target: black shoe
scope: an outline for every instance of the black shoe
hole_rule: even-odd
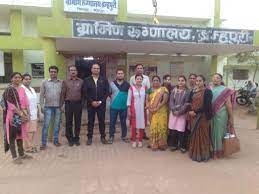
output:
[[[86,145],[90,146],[92,143],[92,139],[88,139]]]
[[[74,143],[76,146],[80,146],[80,143],[81,142],[77,141]]]
[[[131,140],[126,137],[124,137],[120,139],[122,140],[122,141],[126,143],[129,143],[130,141]]]
[[[74,142],[69,142],[69,146],[72,147],[74,144]]]
[[[58,142],[56,142],[53,144],[57,147],[60,147],[62,145]]]
[[[102,144],[108,144],[107,139],[106,141],[105,137],[101,137],[101,140]]]
[[[47,146],[45,145],[41,145],[40,148],[40,150],[46,150],[47,148]]]
[[[110,137],[108,141],[108,144],[113,144],[114,138],[115,137]]]
[[[171,149],[169,149],[173,152],[177,150],[179,148],[175,147],[171,147]]]

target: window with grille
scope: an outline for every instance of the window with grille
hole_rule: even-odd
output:
[[[233,69],[233,80],[248,80],[249,76],[249,70],[247,69]]]

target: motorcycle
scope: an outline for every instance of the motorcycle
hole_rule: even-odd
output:
[[[242,106],[248,105],[246,106],[248,106],[252,104],[253,103],[252,101],[256,96],[257,84],[256,85],[255,92],[250,92],[252,91],[248,90],[247,86],[248,82],[245,82],[245,85],[238,90],[236,100],[237,104],[241,105]]]
[[[237,104],[241,105],[242,106],[248,105],[252,104],[252,103],[249,98],[250,98],[249,95],[249,91],[242,87],[243,88],[241,88],[238,90],[236,100]]]

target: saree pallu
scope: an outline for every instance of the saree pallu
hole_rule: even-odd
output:
[[[189,123],[192,130],[191,135],[189,146],[189,155],[192,160],[200,162],[209,160],[211,156],[210,132],[210,124],[206,117],[205,113],[199,113],[194,117],[190,117],[189,119]],[[197,92],[193,95],[192,104],[191,106],[194,111],[198,109],[203,106],[204,100],[204,92],[205,90]]]
[[[167,128],[168,120],[168,109],[167,104],[164,104],[157,112],[150,114],[150,137],[149,144],[152,149],[159,149],[159,148],[163,149],[167,147],[167,140],[168,126]],[[150,107],[155,108],[162,99],[162,97],[164,93],[168,93],[168,91],[165,87],[161,87],[161,88],[155,91],[151,91],[149,94]]]

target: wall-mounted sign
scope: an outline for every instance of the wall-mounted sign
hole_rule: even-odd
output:
[[[4,76],[5,74],[4,61],[4,52],[0,51],[0,76]]]
[[[207,43],[230,44],[246,44],[253,45],[254,31],[248,30],[227,29],[207,28],[184,27],[178,26],[152,25],[146,24],[124,23],[119,23],[104,21],[73,20],[73,37],[86,38],[111,39],[126,40],[153,41],[177,42],[196,43]]]
[[[118,0],[64,0],[64,11],[67,12],[89,13],[106,14],[113,15],[117,15],[118,13]]]
[[[44,78],[44,63],[33,63],[31,64],[32,76],[34,78]]]

